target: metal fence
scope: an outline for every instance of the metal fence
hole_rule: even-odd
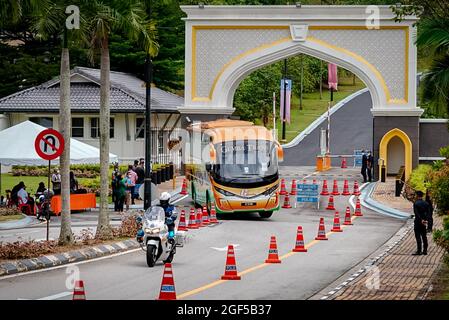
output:
[[[166,128],[164,129],[151,127],[151,160],[153,164],[168,164],[173,163],[176,171],[179,171],[181,167],[181,160],[182,158],[180,146],[182,138],[181,137],[182,128]]]

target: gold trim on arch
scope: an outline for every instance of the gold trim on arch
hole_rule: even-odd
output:
[[[289,29],[291,26],[278,26],[274,25],[268,26],[250,26],[252,25],[242,26],[224,25],[222,26],[192,26],[192,76],[191,80],[192,85],[191,90],[192,101],[199,101],[206,102],[211,101],[215,88],[216,84],[223,73],[229,66],[248,55],[274,46],[291,40],[291,37],[281,39],[249,50],[233,58],[223,66],[213,81],[208,97],[196,97],[196,34],[196,30],[221,29]],[[409,26],[380,26],[379,29],[402,29],[405,33],[405,80],[404,89],[405,99],[392,99],[390,92],[383,77],[375,67],[362,57],[351,51],[337,46],[332,45],[326,42],[309,36],[307,40],[311,41],[349,55],[366,65],[372,70],[380,82],[384,91],[388,103],[393,104],[408,104],[408,98],[409,50]],[[345,30],[367,30],[366,26],[309,26],[308,29],[313,30],[336,30],[340,29]]]
[[[412,171],[412,151],[413,149],[411,140],[405,132],[397,128],[394,128],[386,133],[382,138],[379,145],[379,158],[384,160],[385,168],[387,171],[388,158],[387,160],[388,148],[388,144],[392,138],[397,137],[403,142],[405,149],[405,179],[407,180],[410,175]],[[381,172],[381,164],[379,164],[379,172]]]

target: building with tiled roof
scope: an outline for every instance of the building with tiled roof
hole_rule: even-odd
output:
[[[110,76],[111,85],[110,98],[111,129],[110,152],[118,155],[121,161],[130,161],[144,156],[144,137],[145,91],[145,82],[131,74],[111,71]],[[58,129],[59,107],[59,76],[43,84],[21,91],[0,99],[0,130],[27,120],[35,122],[44,126]],[[76,67],[71,71],[71,101],[72,123],[72,137],[89,144],[98,147],[100,96],[100,69]],[[183,106],[184,98],[152,86],[151,92],[152,126],[161,129],[162,134],[158,134],[153,137],[153,149],[162,155],[165,151],[170,136],[180,125],[180,115],[178,109]]]

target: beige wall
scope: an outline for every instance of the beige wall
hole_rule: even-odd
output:
[[[131,112],[128,116],[128,134],[126,127],[126,118],[125,114],[110,114],[114,119],[114,137],[110,141],[110,152],[119,156],[120,162],[126,163],[144,156],[144,139],[140,138],[135,139],[136,127],[136,118],[140,116]],[[49,117],[53,118],[53,128],[58,130],[58,120],[59,116],[57,114],[31,113],[13,113],[9,115],[9,126],[12,126],[27,120],[32,117]],[[98,139],[91,138],[90,118],[94,117],[98,117],[98,114],[79,114],[73,113],[72,118],[84,117],[84,137],[80,138],[76,137],[76,139],[83,142],[96,147],[99,147],[99,143]],[[162,127],[169,115],[167,114],[152,114],[152,126]],[[175,113],[171,118],[167,125],[167,128],[171,128],[175,123],[178,116]],[[179,120],[177,127],[181,126]]]

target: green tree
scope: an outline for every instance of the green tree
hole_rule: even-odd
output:
[[[100,163],[100,208],[96,236],[102,239],[107,239],[112,237],[112,229],[109,222],[108,205],[109,177],[108,171],[109,165],[109,161],[110,103],[110,60],[109,45],[110,37],[113,31],[123,33],[129,39],[140,45],[147,52],[154,56],[157,52],[155,24],[148,21],[146,12],[145,1],[141,0],[85,0],[89,34],[89,41],[90,55],[93,61],[99,54],[100,56]]]

